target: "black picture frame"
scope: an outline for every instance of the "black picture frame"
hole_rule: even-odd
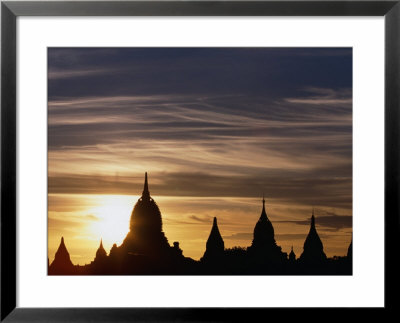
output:
[[[398,300],[396,293],[399,289],[399,281],[396,262],[398,247],[400,222],[399,211],[399,122],[400,112],[400,0],[390,1],[380,1],[86,1],[61,1],[1,1],[1,242],[1,321],[12,322],[84,322],[88,321],[105,322],[150,321],[186,321],[250,321],[273,314],[276,319],[307,316],[311,315],[307,309],[290,308],[158,308],[16,308],[17,291],[16,278],[16,146],[16,19],[20,16],[384,16],[385,24],[385,225],[385,308],[362,309],[371,318],[378,317],[382,320],[382,315],[396,310]],[[326,308],[322,310],[332,318],[341,318],[359,309],[340,309]]]

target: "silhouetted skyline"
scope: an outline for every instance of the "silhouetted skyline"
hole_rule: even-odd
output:
[[[121,244],[129,229],[129,214],[143,187],[142,179],[145,171],[153,175],[152,190],[163,213],[163,230],[170,241],[179,241],[184,254],[197,260],[202,257],[213,219],[217,217],[225,247],[252,245],[254,225],[259,219],[260,200],[264,192],[268,210],[268,218],[274,225],[276,243],[288,254],[293,246],[295,255],[301,255],[304,239],[309,230],[310,207],[315,207],[319,237],[324,241],[324,252],[328,257],[346,255],[352,232],[352,48],[48,48],[49,184],[49,258],[54,256],[62,235],[68,241],[71,260],[75,264],[90,263],[102,237],[104,247],[108,252],[114,243]]]
[[[171,246],[163,231],[162,214],[156,202],[151,196],[149,190],[147,173],[146,171],[143,191],[141,196],[137,201],[131,213],[129,231],[121,245],[114,244],[109,253],[105,250],[101,239],[94,260],[89,264],[82,266],[72,264],[63,236],[54,259],[48,268],[48,275],[250,275],[254,274],[263,275],[352,275],[352,240],[349,245],[347,255],[341,257],[327,258],[324,252],[323,244],[317,232],[315,224],[314,209],[311,217],[310,230],[304,242],[302,255],[297,260],[292,248],[290,255],[286,254],[276,242],[273,225],[266,214],[265,199],[263,198],[261,215],[254,228],[253,240],[251,246],[245,248],[238,246],[231,248],[225,248],[224,242],[219,230],[216,216],[213,220],[212,228],[207,240],[204,254],[199,262],[185,256],[177,240]]]

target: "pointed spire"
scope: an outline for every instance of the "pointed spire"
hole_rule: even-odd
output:
[[[304,243],[303,250],[304,250],[300,257],[301,261],[312,262],[318,262],[326,260],[326,256],[323,250],[323,244],[316,230],[315,224],[314,207],[312,213],[310,229],[309,234],[308,234]]]
[[[259,250],[264,250],[270,248],[274,249],[276,246],[276,242],[274,236],[274,229],[272,224],[267,215],[265,205],[265,197],[263,193],[263,197],[262,201],[263,205],[261,214],[259,219],[254,227],[253,240],[251,248],[255,248]]]
[[[144,187],[142,195],[142,199],[148,199],[146,200],[150,199],[150,195],[148,187],[148,183],[147,172],[145,172],[145,178]]]
[[[64,239],[62,236],[60,244],[55,254],[55,257],[52,263],[50,264],[49,269],[49,274],[52,275],[56,275],[60,274],[64,275],[68,275],[74,272],[74,266],[71,261],[69,253],[65,245]]]
[[[352,239],[351,242],[348,248],[347,255],[348,258],[352,258]]]
[[[267,218],[267,216],[265,208],[265,200],[264,195],[263,193],[263,198],[262,203],[263,201],[263,206],[261,215],[260,219],[264,217]]]
[[[311,228],[315,228],[315,221],[314,210],[314,206],[312,210],[311,224]]]
[[[104,249],[104,247],[102,241],[102,237],[100,243],[98,250],[99,249]]]
[[[293,245],[292,244],[291,251],[289,254],[289,261],[293,262],[294,261],[296,260],[296,256],[293,249]]]
[[[62,236],[60,244],[55,254],[55,260],[57,259],[69,264],[71,262],[69,253],[64,242],[64,238]]]
[[[215,216],[213,220],[213,225],[209,236],[206,245],[206,250],[203,257],[205,259],[213,258],[216,259],[224,254],[224,242],[218,228],[217,222],[217,218]]]
[[[67,252],[68,253],[67,249],[65,245],[64,239],[65,238],[61,237],[61,241],[59,246],[57,252],[61,252],[63,253]]]
[[[211,229],[211,234],[215,234],[220,236],[220,234],[217,221],[217,217],[214,217],[213,222],[212,231]]]
[[[102,239],[101,239],[99,247],[97,251],[96,250],[96,255],[95,260],[100,258],[108,256],[107,255],[107,253],[104,248],[102,243]]]

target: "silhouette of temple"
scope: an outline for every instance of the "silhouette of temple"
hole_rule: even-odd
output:
[[[274,233],[274,229],[271,222],[268,218],[265,208],[265,201],[264,196],[262,202],[263,204],[261,214],[259,219],[255,226],[254,230],[253,237],[252,245],[248,249],[249,253],[255,256],[263,259],[267,261],[279,262],[287,258],[287,254],[282,252],[280,247],[276,244]]]
[[[54,275],[61,274],[68,275],[74,273],[74,266],[70,258],[69,252],[68,252],[64,242],[64,238],[62,237],[61,236],[61,241],[57,251],[56,251],[54,260],[53,261],[49,267],[48,271],[49,275]]]
[[[103,246],[102,241],[102,239],[101,239],[99,248],[98,249],[96,252],[96,256],[94,260],[96,262],[102,261],[107,258],[107,253]]]
[[[148,185],[147,171],[145,174],[145,181],[142,195],[138,200],[133,209],[130,220],[130,230],[120,247],[124,252],[134,254],[145,254],[155,256],[153,257],[159,256],[169,250],[170,246],[166,237],[162,229],[162,224],[161,213],[155,201],[151,198]]]
[[[214,216],[213,225],[211,231],[206,244],[206,250],[202,259],[204,261],[216,261],[224,256],[224,242],[218,228],[217,222],[217,218],[215,217]]]
[[[264,196],[261,214],[254,228],[252,244],[248,248],[236,247],[225,249],[225,244],[218,227],[217,218],[213,219],[212,228],[206,243],[206,249],[202,258],[198,261],[185,257],[177,241],[170,246],[162,228],[162,216],[159,208],[151,196],[149,190],[147,173],[145,173],[144,189],[141,196],[134,206],[131,214],[129,230],[121,246],[113,245],[108,255],[101,240],[93,261],[89,264],[82,266],[72,264],[63,236],[54,259],[48,267],[48,275],[161,275],[182,275],[233,274],[237,275],[268,274],[292,275],[299,274],[329,274],[348,275],[352,273],[352,240],[349,246],[346,257],[339,257],[327,258],[323,250],[323,244],[316,230],[315,224],[314,209],[312,213],[310,230],[305,240],[303,253],[297,260],[292,246],[290,254],[284,253],[275,241],[274,228],[266,213]]]
[[[352,257],[352,239],[351,242],[348,248],[347,254],[347,258],[351,259]]]
[[[293,250],[293,245],[291,248],[291,253],[290,251],[288,260],[293,263],[294,262],[296,261],[296,256]]]
[[[182,251],[179,247],[179,242],[175,242],[171,248],[162,229],[162,220],[161,213],[158,206],[150,194],[148,184],[147,171],[145,177],[144,188],[141,196],[136,203],[132,211],[130,221],[130,229],[122,244],[118,248],[115,244],[110,252],[110,262],[113,261],[109,266],[111,271],[115,273],[122,274],[130,273],[137,274],[177,274],[182,272],[182,270],[188,271],[187,266],[191,264],[192,259],[184,257]]]
[[[304,243],[303,249],[303,253],[301,255],[299,259],[301,262],[308,263],[319,263],[323,262],[327,260],[327,258],[323,250],[323,245],[321,240],[317,232],[315,225],[314,208],[312,213],[310,230],[306,239]]]

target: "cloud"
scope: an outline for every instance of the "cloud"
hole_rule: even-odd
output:
[[[322,205],[326,206],[351,208],[352,202],[352,180],[350,175],[341,177],[323,177],[327,169],[322,169],[318,171],[314,170],[300,172],[296,171],[278,170],[251,173],[233,176],[229,174],[225,175],[202,172],[191,173],[187,172],[167,173],[162,173],[151,172],[150,190],[155,198],[159,196],[169,196],[226,197],[259,197],[263,192],[269,198],[312,206]],[[126,176],[120,176],[58,175],[49,177],[49,191],[53,193],[100,194],[141,194],[143,182],[143,172],[136,177]],[[344,171],[332,169],[333,175]]]
[[[251,143],[258,139],[268,143],[287,144],[292,141],[305,143],[311,140],[337,140],[335,136],[351,134],[351,108],[342,109],[337,106],[316,107],[311,105],[296,105],[283,102],[273,102],[267,98],[257,98],[246,96],[229,96],[209,98],[205,99],[195,95],[189,96],[168,95],[150,97],[138,96],[79,98],[49,101],[49,122],[50,144],[52,148],[90,144],[115,143],[121,140],[125,142],[132,140],[176,140],[185,141],[192,140],[228,142],[234,140]],[[103,136],[96,136],[101,132]]]
[[[65,214],[62,216],[58,216],[52,215],[48,217],[48,224],[49,228],[55,228],[59,229],[62,228],[66,228],[75,229],[94,221],[99,221],[99,218],[91,214],[87,215],[81,215],[71,214],[65,215]]]
[[[336,231],[348,228],[352,228],[352,216],[346,215],[338,215],[328,212],[328,215],[316,216],[316,225],[321,227],[327,230],[331,229],[332,231]],[[293,223],[299,225],[303,225],[310,226],[310,220],[291,220],[289,221],[277,221],[275,222],[288,223]]]
[[[152,184],[158,194],[180,196],[259,196],[263,192],[269,197],[296,201],[304,205],[330,205],[334,207],[352,207],[352,146],[351,109],[331,107],[318,108],[314,105],[279,104],[266,98],[249,98],[241,96],[210,97],[166,95],[153,97],[145,96],[78,98],[51,102],[49,134],[49,191],[57,193],[135,194],[141,190],[143,172],[148,171],[155,180]],[[314,93],[332,93],[326,89],[313,89]]]
[[[286,98],[285,101],[290,103],[297,104],[320,105],[327,105],[339,107],[351,107],[352,101],[352,94],[350,89],[335,89],[319,88],[311,87],[305,89],[305,92],[311,93],[311,95],[301,97],[297,98]]]
[[[81,224],[80,222],[68,219],[62,219],[51,217],[49,217],[48,220],[48,226],[50,230],[54,228],[54,229],[58,229],[65,228],[65,229],[70,228],[78,228],[82,225]]]
[[[195,215],[191,215],[188,217],[192,220],[197,221],[195,222],[206,223],[212,223],[212,217],[208,216],[204,216],[200,217]]]
[[[55,80],[71,78],[89,77],[99,75],[106,75],[113,72],[117,72],[115,70],[109,69],[105,69],[98,68],[94,69],[79,69],[73,70],[63,69],[59,70],[55,69],[52,69],[48,71],[48,79],[51,80]]]
[[[99,218],[94,215],[90,214],[88,215],[86,215],[85,218],[91,221],[99,221]]]
[[[133,158],[137,164],[153,162],[174,168],[178,165],[190,165],[197,168],[227,166],[257,169],[276,167],[288,169],[312,168],[316,165],[340,164],[350,166],[351,162],[351,110],[338,111],[333,108],[322,109],[281,106],[274,106],[266,108],[253,108],[266,103],[261,100],[251,108],[250,98],[236,97],[225,97],[223,103],[220,98],[206,99],[170,96],[153,98],[143,97],[134,98],[130,97],[85,99],[73,99],[74,103],[57,103],[52,109],[49,120],[49,136],[50,160],[66,161],[81,158],[80,166],[104,162],[104,166],[111,158],[127,165]],[[147,102],[151,107],[135,107],[136,102]],[[81,108],[74,105],[90,105]],[[176,103],[186,100],[184,104]]]
[[[253,233],[241,232],[239,233],[235,233],[227,236],[223,236],[223,239],[232,240],[249,240],[253,239]]]

